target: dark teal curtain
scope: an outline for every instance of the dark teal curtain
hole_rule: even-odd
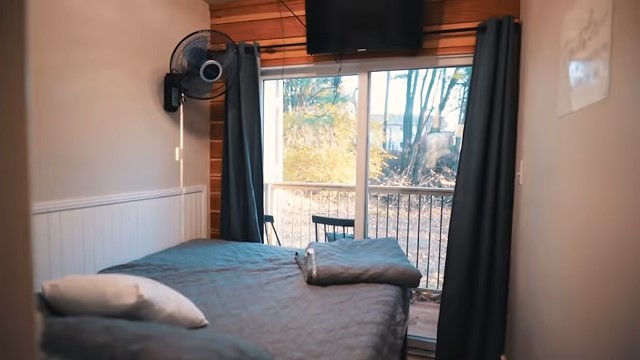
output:
[[[260,100],[259,65],[259,51],[257,45],[250,46],[240,42],[237,47],[238,59],[238,77],[228,90],[225,100],[225,114],[223,157],[220,235],[222,239],[251,242],[263,242],[263,219],[264,215],[263,200],[263,156]]]
[[[436,360],[498,360],[504,349],[508,292],[516,152],[521,27],[510,17],[499,19],[492,19],[479,26],[464,133],[450,224],[445,272],[437,339]]]

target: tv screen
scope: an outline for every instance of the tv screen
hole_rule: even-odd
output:
[[[307,52],[311,54],[341,54],[370,51],[382,51],[416,49],[421,48],[422,44],[424,9],[424,0],[306,0]]]

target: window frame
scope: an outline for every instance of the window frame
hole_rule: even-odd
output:
[[[472,66],[473,60],[473,55],[459,55],[455,56],[426,56],[387,58],[356,60],[345,60],[339,63],[335,62],[325,63],[327,62],[301,65],[294,65],[262,68],[260,72],[261,77],[261,81],[268,80],[279,80],[288,78],[307,77],[336,76],[341,66],[340,75],[357,75],[361,73],[370,72],[418,69],[463,66]]]

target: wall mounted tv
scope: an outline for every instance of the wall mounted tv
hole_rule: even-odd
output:
[[[369,52],[418,49],[422,47],[424,10],[424,0],[306,0],[307,52],[311,54],[344,54],[360,52]]]

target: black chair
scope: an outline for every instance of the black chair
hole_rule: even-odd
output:
[[[341,239],[354,239],[354,235],[355,219],[336,218],[312,215],[312,221],[315,225],[316,241],[317,243],[319,240],[319,233],[318,226],[322,224],[325,235],[325,240],[328,242],[332,242]],[[328,231],[328,229],[332,230],[334,231]]]
[[[274,224],[274,217],[271,215],[264,215],[265,230],[265,234],[268,243],[271,243],[269,236],[269,230],[266,225],[267,223],[271,224],[271,229],[272,229],[277,242],[279,246],[282,246]]]

